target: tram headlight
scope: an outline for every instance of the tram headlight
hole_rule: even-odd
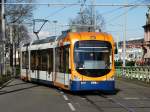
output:
[[[78,76],[74,76],[74,80],[77,81],[81,80],[79,79]]]
[[[107,80],[113,81],[114,80],[114,76],[108,79]]]

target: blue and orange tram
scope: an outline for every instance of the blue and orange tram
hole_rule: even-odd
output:
[[[114,76],[115,72],[114,61],[114,42],[113,38],[110,34],[99,32],[68,32],[61,35],[57,37],[53,36],[45,39],[39,40],[34,41],[29,44],[23,45],[21,48],[21,79],[29,81],[33,81],[47,84],[56,86],[67,90],[74,91],[96,90],[113,91],[115,88],[115,83]]]

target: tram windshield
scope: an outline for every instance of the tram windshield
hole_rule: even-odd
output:
[[[112,63],[112,48],[110,43],[102,41],[91,40],[87,40],[85,41],[79,41],[75,43],[74,59],[75,63],[75,67],[78,72],[83,75],[86,75],[92,77],[99,77],[104,75],[110,72],[111,67]]]

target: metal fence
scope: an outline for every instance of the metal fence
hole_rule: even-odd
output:
[[[131,79],[137,79],[137,80],[145,82],[150,83],[150,67],[148,66],[140,66],[138,67],[124,67],[126,68],[120,67],[116,67],[116,75],[117,77],[121,77]]]

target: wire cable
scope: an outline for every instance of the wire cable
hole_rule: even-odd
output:
[[[125,7],[120,7],[112,10],[110,10],[106,12],[101,13],[101,15],[106,15],[117,11],[124,8]]]
[[[44,18],[46,19],[50,17],[55,15],[66,8],[68,8],[66,6],[64,7],[60,9],[59,9],[48,16]]]
[[[137,0],[131,3],[140,2],[138,4],[134,6],[129,8],[126,12],[124,12],[121,14],[112,18],[113,19],[108,20],[107,24],[108,23],[112,21],[115,20],[116,20],[123,16],[127,13],[137,8],[137,5],[143,2],[146,3],[150,3],[146,1],[148,0],[143,0],[139,2],[139,0]],[[125,8],[124,6],[123,8]]]

